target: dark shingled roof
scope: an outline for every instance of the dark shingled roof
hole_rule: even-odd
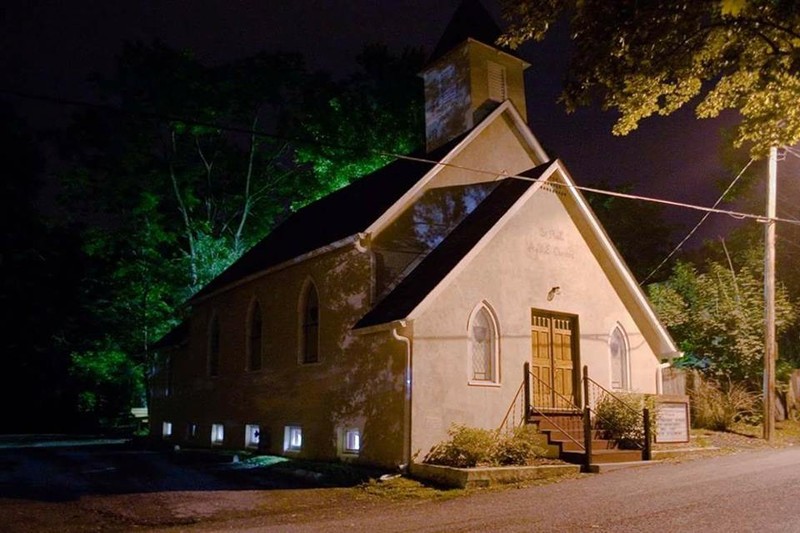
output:
[[[398,159],[392,163],[317,201],[297,211],[196,294],[192,300],[204,297],[239,280],[314,250],[365,230],[432,168],[435,164],[405,159]],[[464,134],[428,154],[418,153],[412,155],[438,162],[464,138]]]
[[[479,0],[464,0],[457,9],[430,57],[427,63],[432,63],[452,50],[469,38],[479,41],[490,46],[497,47],[496,41],[502,34],[500,27],[496,24],[492,16],[486,9]]]
[[[494,189],[473,212],[424,258],[422,262],[385,297],[355,325],[354,329],[364,328],[406,318],[464,257],[532,185],[533,181],[507,178]],[[538,179],[552,163],[548,162],[527,171],[521,175]]]

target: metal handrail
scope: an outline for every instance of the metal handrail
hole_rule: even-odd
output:
[[[580,442],[571,436],[568,431],[539,408],[532,404],[529,404],[530,410],[535,412],[549,422],[559,431],[565,435],[570,440],[585,451],[586,447],[585,444]],[[562,395],[547,383],[530,371],[529,363],[524,363],[524,371],[528,379],[531,377],[565,401],[568,406],[572,406],[576,412],[580,412],[581,409],[570,399]],[[529,402],[529,397],[525,399]]]
[[[516,392],[514,397],[500,425],[497,430],[499,432],[508,427],[507,424],[509,416],[513,416],[516,404],[519,399],[525,384],[525,381],[523,380]],[[522,412],[523,410],[523,415],[521,418],[521,423],[524,423],[525,419],[525,407],[523,403]],[[512,423],[516,428],[515,420],[512,419]]]
[[[585,380],[601,390],[606,394],[615,400],[622,405],[627,409],[637,414],[639,413],[639,411],[607,389],[586,375],[584,378]],[[588,397],[587,402],[588,404]]]
[[[568,407],[576,411],[580,412],[581,408],[574,403],[572,399],[565,397],[546,382],[534,374],[529,370],[529,367],[526,362],[527,373],[536,380],[542,385],[548,389],[561,399],[564,400]]]
[[[590,383],[634,414],[642,416],[642,437],[640,443],[638,439],[633,441],[637,447],[644,451],[644,460],[650,460],[650,431],[649,410],[645,407],[641,412],[592,379],[588,375],[588,367],[584,366],[583,373],[584,386],[586,398],[585,398],[587,409],[594,414],[595,418],[608,422],[608,421],[598,413],[597,409],[591,407],[589,388]]]

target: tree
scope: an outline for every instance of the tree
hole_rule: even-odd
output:
[[[709,261],[702,272],[690,263],[679,262],[667,281],[650,285],[647,290],[660,318],[685,352],[685,363],[699,368],[708,375],[717,379],[747,382],[754,390],[758,388],[763,367],[763,312],[764,298],[762,284],[763,262],[759,254],[750,253],[741,265],[735,265],[731,259],[726,263]],[[780,286],[776,292],[777,332],[786,331],[798,317],[784,287]]]
[[[373,44],[365,46],[357,58],[360,70],[344,81],[336,83],[323,79],[310,86],[299,106],[291,115],[293,124],[289,131],[290,137],[312,141],[295,143],[295,161],[302,165],[311,165],[319,185],[314,200],[380,168],[395,159],[390,154],[408,154],[424,144],[424,128],[422,80],[417,76],[424,64],[425,56],[420,49],[406,49],[398,56],[392,55],[385,45]]]
[[[501,42],[514,47],[530,39],[541,40],[559,16],[571,15],[570,32],[574,45],[563,97],[569,111],[599,98],[605,108],[614,108],[621,114],[613,129],[615,134],[624,135],[635,129],[641,120],[654,114],[668,115],[697,97],[703,96],[695,110],[699,118],[714,117],[727,108],[737,110],[742,119],[736,133],[736,145],[751,144],[753,155],[763,156],[774,145],[793,145],[800,142],[800,21],[800,4],[792,0],[623,0],[612,2],[600,0],[503,0],[504,13],[511,25]]]
[[[175,51],[159,44],[126,46],[111,77],[96,80],[101,96],[123,110],[117,113],[95,108],[80,114],[64,137],[64,153],[70,168],[64,175],[64,212],[81,230],[84,249],[91,262],[83,282],[85,307],[92,318],[72,341],[72,374],[82,388],[80,405],[87,416],[113,422],[123,405],[144,403],[141,379],[150,362],[149,346],[179,321],[182,302],[227,267],[286,214],[298,190],[303,190],[309,174],[293,167],[286,142],[257,134],[263,124],[274,125],[306,73],[299,57],[264,54],[212,68],[199,63],[191,54]]]

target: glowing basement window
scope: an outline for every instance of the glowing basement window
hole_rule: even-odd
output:
[[[355,428],[345,430],[344,437],[344,444],[343,448],[345,453],[352,454],[358,454],[360,450],[360,430]]]
[[[258,448],[260,440],[260,425],[245,425],[245,446],[249,448]]]
[[[162,434],[163,438],[168,438],[172,436],[172,423],[165,420],[162,424]]]
[[[284,452],[299,452],[302,448],[302,428],[299,426],[286,426],[284,436]]]
[[[212,424],[211,431],[211,444],[222,444],[224,441],[224,424]]]

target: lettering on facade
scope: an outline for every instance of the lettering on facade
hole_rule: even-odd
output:
[[[575,254],[574,247],[568,244],[564,230],[556,228],[547,228],[543,227],[538,229],[537,233],[529,237],[528,241],[526,244],[527,251],[537,258],[541,256],[549,256],[566,259],[575,259]]]
[[[655,441],[658,443],[684,443],[689,442],[689,410],[688,401],[662,401],[657,404],[656,423],[656,437]]]

